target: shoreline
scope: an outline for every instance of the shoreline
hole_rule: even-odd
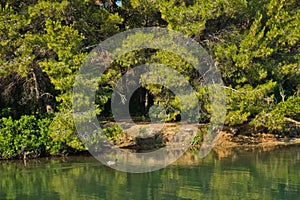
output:
[[[227,158],[239,152],[244,152],[260,150],[260,151],[265,152],[272,151],[278,149],[291,147],[295,146],[299,146],[300,148],[300,138],[291,138],[287,141],[280,141],[264,142],[256,144],[246,144],[230,143],[226,143],[224,146],[224,140],[222,140],[223,142],[221,143],[217,142],[211,150],[211,151],[215,153],[219,160],[220,159]],[[8,159],[4,159],[0,158],[0,162],[11,161],[21,161],[25,162],[30,160],[43,159],[61,158],[76,157],[93,157],[93,155],[87,150],[83,150],[85,151],[72,152],[64,154],[63,153],[59,154],[42,156],[38,157],[32,157],[28,158],[25,160],[21,158]],[[201,146],[202,145],[196,146],[191,145],[187,150],[186,152],[199,151]],[[131,148],[121,148],[125,150],[132,151],[133,149]]]
[[[158,148],[172,143],[176,135],[180,131],[181,136],[180,137],[181,141],[191,141],[190,144],[185,143],[184,145],[189,145],[191,149],[200,149],[204,138],[206,135],[206,129],[208,124],[182,124],[178,123],[152,124],[148,126],[150,124],[144,123],[136,124],[132,126],[124,122],[122,126],[126,126],[131,128],[125,129],[125,133],[118,136],[113,140],[114,144],[121,148],[130,149],[135,148],[139,150],[145,150]],[[300,122],[294,121],[287,121],[287,126],[290,130],[282,133],[270,132],[264,129],[255,128],[248,125],[242,125],[233,127],[229,126],[224,126],[217,136],[214,142],[214,146],[221,148],[256,146],[283,146],[296,144],[300,144]],[[191,132],[196,130],[197,132],[196,136],[191,136]],[[112,126],[116,124],[110,122],[107,126]]]
[[[224,126],[222,130],[218,134],[218,138],[215,139],[212,151],[218,152],[221,158],[233,151],[244,151],[248,149],[257,149],[261,148],[269,151],[278,148],[297,145],[300,145],[300,122],[296,122],[290,129],[294,131],[282,133],[268,133],[263,130],[254,129],[246,125],[235,127]],[[151,124],[151,128],[145,129],[148,124],[146,123],[140,123],[131,127],[123,134],[118,135],[112,142],[119,147],[125,150],[136,152],[147,151],[151,151],[162,147],[171,144],[172,140],[178,132],[179,123],[166,123],[163,129],[159,129],[162,124]],[[174,145],[179,147],[183,145],[188,146],[188,151],[193,150],[199,150],[202,148],[203,137],[207,124],[183,124],[186,130],[195,128],[196,126],[201,135],[196,135],[197,141],[194,141],[189,144],[185,143],[186,144],[179,143]],[[87,149],[82,151],[68,152],[51,155],[46,155],[35,157],[27,157],[25,160],[53,157],[83,156],[87,156],[91,155]],[[24,160],[21,156],[20,158],[6,159],[0,158],[0,161],[11,160]],[[189,133],[183,132],[184,137],[191,139],[191,135]],[[115,123],[109,123],[103,126],[108,126],[115,125]],[[130,130],[131,134],[126,133]]]
[[[222,130],[219,134],[217,141],[216,139],[215,147],[227,148],[236,147],[256,147],[263,146],[261,147],[268,146],[286,146],[291,145],[300,144],[300,138],[297,134],[297,136],[291,136],[287,135],[285,136],[280,134],[266,133],[262,133],[242,134],[236,135],[233,133],[227,132]]]

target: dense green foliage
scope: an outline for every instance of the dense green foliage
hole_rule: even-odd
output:
[[[73,0],[52,1],[36,0],[25,1],[9,0],[0,4],[0,94],[0,128],[0,157],[10,158],[25,154],[37,155],[84,149],[82,143],[78,140],[74,123],[72,119],[72,89],[77,71],[88,54],[98,43],[115,34],[133,28],[155,26],[164,27],[181,32],[200,43],[216,61],[216,65],[221,71],[227,93],[227,107],[228,113],[225,123],[233,126],[246,123],[255,127],[263,127],[270,131],[285,131],[285,118],[300,119],[300,56],[299,52],[300,24],[299,0],[265,0],[261,1],[249,0],[168,0],[153,1],[135,0],[123,0],[121,6],[117,6],[115,1]],[[210,106],[206,97],[208,89],[201,85],[201,80],[191,65],[185,59],[160,50],[146,49],[120,56],[105,73],[99,82],[97,94],[98,113],[100,117],[110,117],[109,104],[116,81],[131,68],[143,63],[157,62],[173,68],[185,76],[197,92],[201,106],[200,122],[208,122],[210,115]],[[144,98],[149,97],[149,104],[132,110],[132,115],[147,117],[151,103],[165,108],[166,114],[149,113],[169,121],[179,120],[180,110],[178,99],[164,87],[157,85],[146,85],[138,94]],[[138,100],[133,98],[133,102]]]
[[[48,134],[48,131],[51,120],[48,116],[40,119],[39,120],[37,116],[31,115],[32,116],[24,115],[18,120],[14,120],[10,117],[1,119],[0,136],[1,148],[0,153],[1,157],[6,158],[16,157],[21,155],[25,158],[27,156],[38,156],[41,154],[45,154],[49,153],[54,146],[52,141]]]

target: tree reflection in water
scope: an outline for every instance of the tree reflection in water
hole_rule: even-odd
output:
[[[297,199],[300,194],[300,161],[300,151],[298,146],[284,147],[265,152],[261,149],[240,150],[232,149],[230,154],[222,157],[222,152],[212,152],[202,160],[197,156],[197,152],[189,152],[174,164],[164,169],[150,173],[132,174],[117,171],[101,164],[92,157],[69,157],[64,159],[56,158],[49,159],[29,160],[26,165],[19,161],[4,161],[0,163],[1,178],[0,183],[0,199],[76,199],[173,199],[286,199]]]

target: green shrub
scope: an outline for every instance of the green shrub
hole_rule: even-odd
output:
[[[198,129],[196,136],[192,139],[191,144],[192,146],[196,146],[201,144],[203,140],[203,136],[206,132],[206,130],[202,128],[203,129]]]
[[[53,154],[78,151],[86,150],[86,149],[80,140],[79,140],[74,122],[73,117],[71,112],[57,112],[59,113],[55,113],[55,116],[49,127],[49,134],[52,140],[51,153],[52,154]]]
[[[116,142],[118,140],[118,136],[122,134],[124,134],[124,132],[122,128],[118,125],[114,125],[107,127],[103,128],[104,133],[107,137],[110,140],[114,142]]]
[[[255,117],[250,123],[250,125],[254,125],[256,127],[262,127],[266,128],[271,131],[280,131],[278,132],[288,131],[287,127],[286,126],[286,117],[294,119],[298,120],[297,119],[297,118],[300,112],[300,97],[298,96],[290,96],[286,101],[278,103],[269,113],[264,110]]]
[[[0,156],[2,158],[13,158],[29,156],[30,157],[36,157],[42,155],[48,154],[51,147],[51,139],[48,133],[49,129],[48,128],[51,121],[51,117],[47,116],[42,118],[38,116],[34,115],[24,115],[19,119],[14,121],[11,117],[5,118],[0,119],[0,145],[1,143]]]

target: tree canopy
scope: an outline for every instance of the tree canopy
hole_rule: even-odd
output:
[[[286,132],[285,119],[300,120],[300,11],[300,2],[296,0],[158,0],[151,1],[141,0],[106,1],[102,0],[75,0],[71,1],[33,0],[25,1],[9,0],[1,3],[0,10],[0,157],[13,157],[25,153],[32,154],[65,152],[70,149],[77,150],[85,149],[78,139],[72,116],[72,90],[77,72],[90,51],[104,40],[117,33],[135,28],[146,27],[162,27],[181,32],[185,35],[192,38],[204,47],[215,61],[224,81],[227,97],[227,113],[225,124],[232,126],[244,124],[257,128],[263,128],[271,132]],[[201,85],[201,79],[190,64],[183,58],[158,49],[144,49],[123,55],[114,61],[99,81],[96,100],[99,117],[111,117],[109,107],[113,90],[117,80],[129,70],[140,64],[154,61],[172,68],[184,75],[195,88],[201,105],[199,122],[208,122],[210,115],[210,106],[207,97],[207,88]],[[160,118],[169,121],[176,121],[180,115],[179,103],[170,91],[159,85],[148,85],[138,90],[131,104],[140,104],[140,97],[144,103],[131,110],[132,116],[149,117],[149,109],[151,104],[163,106],[167,111]],[[41,129],[41,132],[29,132],[33,129]],[[19,135],[24,141],[15,139]],[[158,117],[159,113],[150,113]],[[38,146],[35,140],[41,141]]]

